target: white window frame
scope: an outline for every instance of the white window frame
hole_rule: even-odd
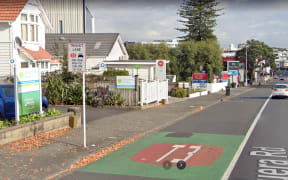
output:
[[[23,40],[24,42],[35,43],[39,43],[39,15],[31,13],[22,13],[21,16],[22,16],[22,14],[27,16],[27,21],[22,21],[22,17],[21,18],[21,27],[23,23],[27,25],[27,40]],[[34,36],[34,41],[32,41],[31,32],[31,26],[34,26],[34,33],[33,38]],[[30,17],[33,16],[34,16],[34,22],[32,22]],[[22,27],[21,29],[21,36],[22,34]],[[38,19],[38,22],[35,20]]]

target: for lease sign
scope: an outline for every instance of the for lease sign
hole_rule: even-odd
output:
[[[37,68],[31,68],[27,69],[20,69],[17,73],[17,78],[18,86],[17,90],[18,94],[19,110],[19,114],[20,116],[29,114],[31,113],[40,112],[40,83],[39,72]]]
[[[135,77],[131,76],[117,76],[116,81],[117,79],[117,81],[116,85],[117,89],[135,89],[136,87]]]
[[[71,72],[85,72],[86,70],[86,44],[84,43],[68,43],[68,71]]]

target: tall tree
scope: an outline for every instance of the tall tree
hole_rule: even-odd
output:
[[[177,29],[185,34],[185,36],[179,37],[185,41],[199,41],[211,39],[216,39],[216,37],[213,33],[213,29],[216,25],[216,18],[221,14],[217,13],[223,9],[217,7],[219,3],[217,0],[183,0],[182,5],[181,5],[179,10],[179,14],[183,19],[178,21],[181,22],[186,27],[182,28],[177,28]]]
[[[257,40],[251,39],[253,40],[249,40],[246,42],[247,46],[247,57],[248,73],[248,77],[250,77],[250,79],[254,80],[254,76],[253,75],[255,71],[256,68],[260,66],[259,62],[264,61],[265,61],[265,65],[263,66],[271,66],[274,70],[276,66],[275,63],[275,57],[273,53],[273,49],[267,45],[263,42]],[[244,48],[236,52],[236,59],[239,60],[240,60],[246,57],[246,48]],[[258,62],[256,60],[257,58]]]

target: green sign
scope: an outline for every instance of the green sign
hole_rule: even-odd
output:
[[[142,67],[138,64],[137,64],[133,66],[135,70],[136,69],[140,69]]]
[[[40,76],[38,69],[34,68],[28,68],[26,69],[21,69],[17,74],[17,78],[18,86],[17,90],[18,92],[19,112],[20,116],[29,114],[37,112],[40,112],[41,101],[40,94],[40,81],[39,74]]]
[[[36,112],[40,112],[40,91],[35,91],[33,92],[20,93],[18,94],[19,104],[19,112],[20,116]]]

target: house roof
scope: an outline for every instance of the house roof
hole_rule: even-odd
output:
[[[0,15],[0,21],[15,21],[18,16],[28,1],[29,0],[0,0],[0,10],[1,8]]]
[[[89,33],[83,34],[76,33],[72,34],[46,34],[46,50],[53,55],[56,56],[63,54],[63,46],[67,48],[67,44],[70,42],[82,42],[86,43],[87,52],[87,56],[106,57],[109,55],[115,43],[116,43],[119,36],[119,33]],[[55,44],[57,44],[58,42],[58,48],[55,49]],[[58,55],[56,52],[57,50],[59,53]]]
[[[38,51],[33,51],[26,48],[23,48],[24,51],[35,60],[47,60],[54,59],[54,58],[51,54],[41,47],[40,46]]]

